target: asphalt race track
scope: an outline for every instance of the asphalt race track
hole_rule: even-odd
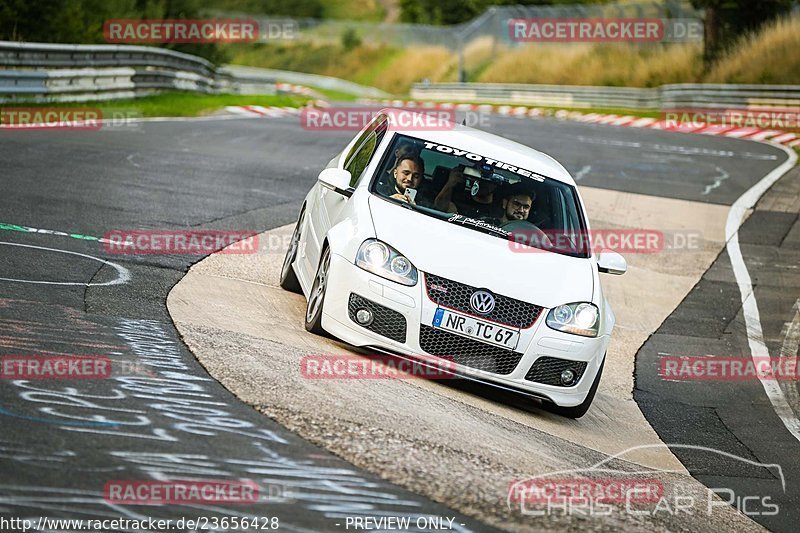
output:
[[[492,530],[489,526],[366,472],[303,440],[243,403],[212,379],[179,338],[165,306],[166,296],[199,256],[109,254],[96,239],[118,229],[220,229],[260,232],[294,222],[300,203],[319,171],[355,132],[309,132],[290,118],[145,122],[103,131],[0,131],[1,188],[0,211],[0,355],[104,355],[113,361],[110,379],[73,381],[4,379],[0,382],[0,515],[17,517],[112,518],[241,516],[279,519],[281,530],[344,530],[347,517],[406,516],[451,519],[454,530]],[[790,531],[799,518],[800,468],[796,459],[800,445],[776,414],[761,383],[677,383],[657,379],[657,358],[663,354],[749,356],[746,324],[730,258],[725,251],[682,303],[637,355],[635,399],[663,442],[711,447],[764,464],[781,464],[786,486],[775,489],[776,476],[767,469],[704,456],[697,450],[672,450],[692,474],[706,485],[732,487],[738,496],[768,492],[780,506],[779,514],[750,516],[772,530]],[[488,129],[548,153],[563,163],[583,186],[728,206],[788,158],[784,151],[768,145],[732,139],[546,120],[522,120],[492,116]],[[761,202],[740,233],[743,258],[752,276],[769,353],[797,356],[800,243],[797,173],[783,178]],[[110,502],[103,489],[114,480],[182,479],[252,479],[261,487],[258,504],[135,506]],[[798,383],[780,384],[796,416]]]

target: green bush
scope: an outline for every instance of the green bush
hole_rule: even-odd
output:
[[[362,40],[354,28],[347,28],[342,34],[341,38],[341,42],[342,46],[346,51],[350,51],[358,47],[362,44]]]

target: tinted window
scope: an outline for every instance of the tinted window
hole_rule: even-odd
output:
[[[397,134],[371,185],[371,192],[431,217],[439,218],[466,228],[514,241],[518,246],[539,248],[558,253],[580,257],[588,257],[590,249],[585,230],[586,226],[575,187],[539,174],[530,169],[524,169],[493,159],[490,145],[486,144],[487,153],[478,154]]]
[[[345,162],[344,169],[349,171],[351,175],[350,187],[355,187],[369,163],[377,148],[386,133],[388,124],[386,116],[383,115],[371,124],[369,128],[360,135],[350,152]]]

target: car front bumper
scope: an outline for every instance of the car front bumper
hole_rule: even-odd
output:
[[[431,357],[421,346],[421,330],[423,326],[430,327],[437,305],[427,295],[423,273],[415,286],[409,287],[385,279],[359,268],[340,255],[333,254],[331,258],[329,283],[323,307],[322,326],[329,333],[355,346],[368,347],[430,361]],[[544,309],[532,326],[521,330],[520,340],[516,352],[521,355],[518,361],[506,366],[501,373],[462,364],[445,361],[444,366],[465,377],[549,400],[561,406],[568,407],[579,405],[584,401],[601,366],[609,341],[609,335],[592,338],[582,337],[553,330],[544,324],[548,309]],[[402,316],[406,324],[404,342],[396,328],[378,333],[362,326],[350,318],[351,294],[390,310],[384,316],[395,317]],[[586,365],[578,382],[571,386],[553,385],[525,379],[534,364],[543,357]]]

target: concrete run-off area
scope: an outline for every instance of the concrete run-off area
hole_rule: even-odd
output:
[[[632,398],[635,355],[641,346],[682,301],[724,247],[725,206],[585,187],[581,189],[594,228],[649,228],[667,233],[688,232],[702,236],[693,249],[666,249],[658,253],[628,253],[629,271],[624,277],[603,276],[604,288],[618,318],[597,399],[587,415],[577,420],[564,419],[539,408],[533,401],[462,381],[411,379],[309,380],[302,376],[300,362],[304,356],[326,354],[369,354],[336,341],[308,334],[302,326],[305,298],[279,289],[278,276],[283,257],[281,253],[242,255],[215,254],[194,266],[169,295],[168,308],[181,336],[209,372],[239,398],[304,437],[355,464],[411,490],[492,525],[512,530],[535,531],[545,529],[572,530],[586,527],[664,530],[757,530],[760,526],[728,506],[716,506],[709,514],[706,500],[698,499],[690,512],[660,511],[633,515],[620,503],[609,514],[586,516],[558,512],[535,517],[506,502],[510,482],[562,470],[578,472],[616,454],[625,455],[612,463],[621,472],[647,472],[668,487],[690,486],[698,495],[707,490],[690,476],[653,430]],[[284,226],[262,236],[289,234],[293,226]]]

